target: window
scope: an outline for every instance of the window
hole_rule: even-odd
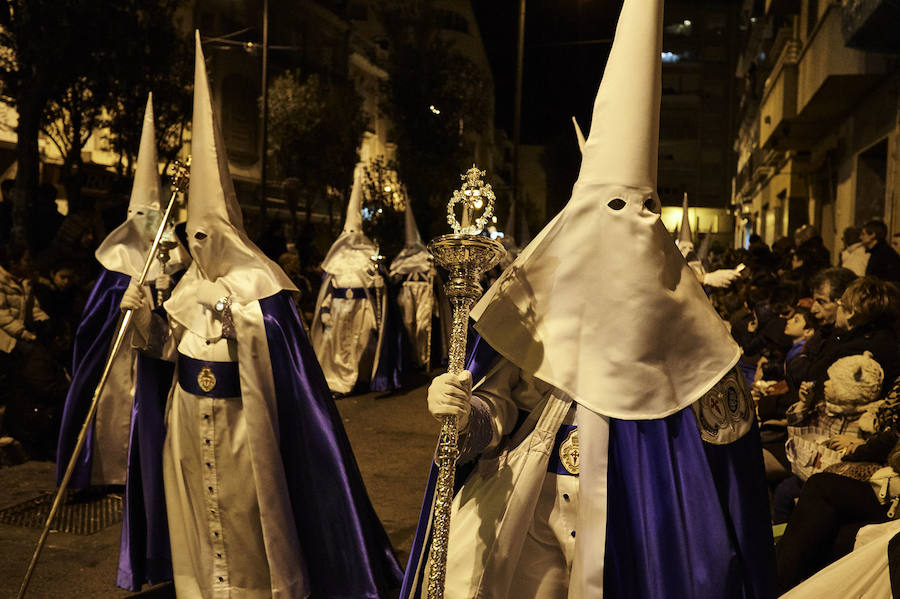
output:
[[[466,34],[469,34],[469,28],[467,20],[459,14],[448,10],[436,10],[436,20],[440,28],[446,30],[455,31]]]

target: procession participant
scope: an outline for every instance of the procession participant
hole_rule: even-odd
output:
[[[740,276],[740,271],[736,269],[719,269],[709,272],[704,267],[699,253],[695,249],[690,223],[688,197],[686,192],[683,197],[682,214],[682,222],[676,243],[678,248],[701,283],[711,287],[727,287]]]
[[[115,336],[119,317],[119,303],[130,280],[139,278],[161,220],[160,203],[160,187],[151,95],[146,105],[133,186],[125,222],[110,233],[94,253],[102,269],[84,309],[75,337],[71,385],[67,394],[57,457],[57,479],[62,478]],[[135,351],[123,350],[117,355],[100,399],[96,418],[69,484],[74,488],[83,488],[89,485],[125,485],[138,355]],[[170,287],[172,271],[182,271],[189,259],[186,254],[175,251],[167,264],[154,260],[148,273],[146,286],[157,300],[156,285]]]
[[[478,458],[453,499],[444,597],[769,597],[773,596],[774,558],[759,438],[748,393],[736,365],[740,352],[660,220],[656,187],[662,15],[661,0],[625,0],[611,54],[594,106],[593,123],[571,199],[471,311],[477,332],[501,357],[472,393],[467,373],[440,375],[429,388],[428,405],[433,416],[457,415],[461,431],[461,463]],[[433,506],[427,496],[400,596],[420,597],[430,572],[428,515]]]
[[[437,365],[447,357],[449,332],[449,307],[431,255],[423,243],[416,224],[411,202],[407,199],[405,213],[405,245],[392,262],[390,268],[391,284],[397,286],[396,300],[401,312],[403,326],[414,348],[416,365],[428,369]]]
[[[356,168],[343,231],[332,245],[322,263],[323,280],[317,300],[310,333],[312,344],[332,392],[339,395],[350,393],[357,384],[368,385],[379,363],[379,352],[387,306],[385,302],[385,284],[376,261],[378,249],[362,230],[362,189],[364,169],[361,163]]]
[[[134,343],[176,360],[176,376],[166,410],[167,431],[163,456],[165,492],[176,592],[179,597],[378,597],[399,583],[400,571],[385,533],[369,501],[345,433],[290,296],[294,287],[286,275],[250,241],[245,231],[220,134],[215,122],[199,34],[196,41],[192,159],[186,230],[193,262],[165,304],[169,325],[151,311],[139,287],[129,286],[121,306],[136,310]]]

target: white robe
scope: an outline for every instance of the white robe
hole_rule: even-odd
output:
[[[319,294],[311,332],[311,342],[331,391],[341,393],[350,393],[359,379],[368,382],[377,365],[381,326],[384,320],[384,282],[382,277],[374,272],[327,275]],[[366,289],[365,294],[356,292],[352,298],[333,297],[333,289]]]
[[[427,367],[430,360],[431,350],[432,319],[435,311],[434,282],[434,272],[410,274],[402,283],[397,299],[401,314],[404,327],[414,348],[417,365]]]
[[[189,394],[174,380],[166,410],[167,432],[163,456],[164,480],[176,593],[180,599],[215,599],[300,598],[308,596],[308,581],[278,446],[279,434],[275,391],[260,302],[231,305],[238,340],[214,339],[210,341],[170,319],[168,327],[158,318],[154,319],[150,339],[141,339],[138,326],[134,344],[170,360],[177,359],[176,351],[195,359],[239,362],[241,397],[211,398]]]

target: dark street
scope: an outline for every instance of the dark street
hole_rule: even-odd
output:
[[[337,402],[372,501],[404,566],[412,540],[430,460],[439,427],[424,408],[425,387],[420,387],[406,393],[384,397],[382,393],[347,397]],[[120,521],[112,525],[92,535],[51,533],[36,568],[27,596],[34,599],[73,598],[121,598],[135,595],[114,586],[120,537]],[[40,532],[38,528],[26,528],[0,523],[0,597],[14,597]],[[53,489],[54,465],[50,462],[31,462],[0,470],[0,510],[26,501]],[[173,597],[170,587],[138,595],[148,597]]]

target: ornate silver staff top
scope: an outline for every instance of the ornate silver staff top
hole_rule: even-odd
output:
[[[462,187],[454,192],[447,208],[447,221],[455,232],[435,239],[427,246],[438,264],[450,273],[445,289],[453,308],[453,323],[451,331],[448,371],[452,373],[459,373],[464,367],[469,311],[482,292],[479,280],[482,274],[494,266],[505,253],[503,246],[498,242],[480,234],[493,215],[494,194],[489,184],[485,184],[481,179],[486,173],[473,165],[462,178]],[[429,558],[427,599],[442,599],[446,574],[447,549],[456,460],[458,456],[458,431],[455,415],[443,418],[437,453],[438,474],[433,509],[432,543]],[[461,209],[461,220],[456,219],[457,204]],[[474,217],[480,209],[481,215]]]

